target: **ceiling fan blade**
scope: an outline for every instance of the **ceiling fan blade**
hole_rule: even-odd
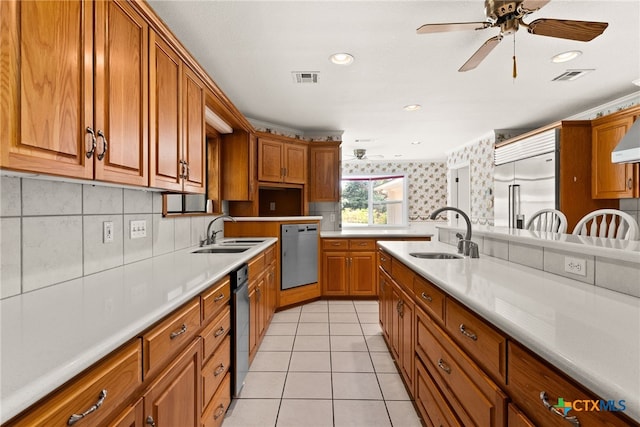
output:
[[[491,24],[487,22],[467,22],[465,23],[450,23],[428,24],[423,25],[415,31],[419,34],[423,34],[443,32],[457,31],[472,30],[479,30],[487,28],[491,26]]]
[[[581,41],[585,42],[590,41],[604,32],[604,30],[608,27],[608,23],[602,22],[579,21],[569,20],[546,19],[539,19],[528,24],[528,32],[532,34]]]
[[[476,68],[485,58],[499,43],[503,37],[501,34],[491,38],[484,43],[467,61],[458,71],[461,72],[468,71]]]
[[[551,1],[549,0],[525,0],[519,5],[524,9],[530,11],[535,11],[543,7]]]

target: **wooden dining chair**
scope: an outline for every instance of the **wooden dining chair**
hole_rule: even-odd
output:
[[[534,213],[530,219],[526,223],[525,229],[533,231],[541,231],[559,233],[565,233],[567,229],[567,218],[561,211],[554,209],[544,209]]]
[[[625,212],[614,209],[600,209],[592,212],[584,216],[577,224],[573,231],[574,235],[598,237],[629,240],[640,240],[640,228],[636,220],[630,215]]]

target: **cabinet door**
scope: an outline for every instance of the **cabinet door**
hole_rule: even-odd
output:
[[[129,406],[118,415],[115,419],[108,423],[108,427],[144,427],[144,413],[143,398],[138,399],[133,405]]]
[[[95,179],[133,185],[148,186],[148,24],[128,3],[119,1],[96,2],[95,58],[97,66],[95,70],[95,103],[94,110],[97,139],[95,170]]]
[[[347,294],[348,284],[348,268],[347,264],[348,256],[348,252],[323,252],[322,269],[323,293],[325,295],[333,295],[338,296]]]
[[[305,184],[307,175],[307,147],[301,145],[291,144],[283,144],[283,149],[284,177],[284,181],[288,183]]]
[[[379,273],[380,293],[379,297],[380,311],[380,317],[382,329],[387,342],[390,342],[391,327],[393,314],[392,287],[392,282],[388,275],[380,268]]]
[[[275,275],[276,268],[275,267],[275,260],[267,269],[266,276],[267,298],[267,325],[272,317],[274,313],[277,306],[277,287]]]
[[[282,155],[283,145],[281,142],[260,138],[258,140],[258,180],[260,181],[281,182],[283,178],[283,167]]]
[[[350,279],[349,282],[349,295],[358,296],[371,296],[376,295],[376,283],[375,279],[376,267],[376,252],[351,252],[349,258]]]
[[[400,361],[399,365],[401,373],[412,395],[416,394],[413,389],[414,367],[415,358],[414,351],[414,304],[411,298],[403,292],[400,292],[400,298],[401,302],[399,308],[399,347]]]
[[[400,292],[396,284],[392,282],[391,295],[391,308],[390,317],[391,321],[390,334],[389,332],[391,351],[396,361],[400,360],[400,338],[401,334],[400,317],[399,313],[401,301]]]
[[[149,67],[150,79],[149,83],[150,109],[150,186],[169,190],[182,191],[181,168],[182,153],[181,148],[181,118],[182,112],[181,108],[182,62],[176,51],[152,31],[150,37],[150,54]]]
[[[184,182],[184,191],[204,194],[205,190],[206,174],[206,169],[205,165],[206,157],[205,149],[206,145],[205,130],[205,96],[206,96],[204,84],[200,78],[192,70],[185,66],[183,69],[183,113],[182,117],[183,121],[183,159],[186,163],[186,176]]]
[[[267,320],[267,310],[268,298],[266,290],[265,279],[264,273],[258,280],[256,287],[256,294],[257,314],[255,318],[256,331],[256,335],[259,340],[263,335],[265,333]]]
[[[87,159],[86,154],[91,148],[91,138],[86,132],[87,127],[93,127],[93,16],[95,4],[91,1],[73,1],[59,2],[2,0],[0,4],[0,14],[2,21],[0,44],[2,95],[0,99],[0,138],[2,145],[0,152],[0,166],[9,169],[38,172],[88,179],[93,178],[93,158]]]
[[[258,315],[258,305],[256,287],[250,285],[249,296],[250,308],[249,321],[249,349],[250,361],[252,361],[254,356],[257,349],[258,336],[257,334],[256,319]]]
[[[145,422],[150,425],[163,426],[170,426],[193,427],[199,426],[201,413],[201,380],[200,371],[201,367],[200,344],[200,339],[196,339],[167,368],[147,391],[144,396],[144,412]]]
[[[309,182],[310,189],[309,196],[309,202],[339,202],[340,167],[340,150],[339,146],[325,147],[314,147],[312,144],[309,148],[310,165]]]
[[[222,199],[232,201],[250,201],[254,200],[257,189],[257,139],[255,135],[241,130],[235,130],[232,134],[222,135],[221,156],[222,181],[221,183]]]
[[[634,181],[634,164],[611,164],[611,153],[617,144],[625,134],[633,122],[633,117],[627,117],[593,127],[592,166],[592,197],[598,199],[605,199],[637,197],[638,183]]]

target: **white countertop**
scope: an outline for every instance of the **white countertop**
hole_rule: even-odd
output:
[[[248,217],[234,216],[234,219],[238,222],[246,222],[251,221],[268,222],[303,221],[318,221],[322,220],[323,216],[293,216],[271,217]]]
[[[456,252],[453,246],[437,242],[416,242],[389,241],[378,243],[416,272],[438,286],[514,339],[604,399],[627,401],[625,413],[640,422],[640,299],[488,256],[475,259],[434,260],[414,258],[408,254],[414,252]]]
[[[231,271],[276,242],[276,238],[264,238],[266,242],[253,246],[243,253],[221,254],[191,254],[195,247],[152,258],[0,301],[1,335],[0,358],[0,422],[6,421],[149,327],[225,276]]]

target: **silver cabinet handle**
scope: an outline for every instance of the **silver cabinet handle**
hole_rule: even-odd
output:
[[[170,339],[172,339],[172,340],[179,336],[183,334],[187,331],[187,325],[183,323],[181,327],[178,331],[175,331],[170,334]]]
[[[146,419],[145,423],[150,426],[152,427],[156,427],[156,426],[155,422],[152,416],[148,416]]]
[[[429,302],[432,302],[432,297],[426,294],[424,293],[426,292],[422,292],[421,295],[421,297],[425,300]]]
[[[187,161],[184,162],[185,168],[185,176],[184,178],[188,180],[190,175],[190,169],[189,165]]]
[[[70,426],[74,425],[75,423],[99,409],[104,402],[106,398],[107,394],[107,390],[103,389],[99,395],[98,401],[88,409],[84,412],[80,414],[72,414],[67,421],[67,425]]]
[[[405,301],[401,300],[398,303],[398,309],[399,309],[398,313],[400,317],[403,317],[404,315],[404,302]]]
[[[214,376],[217,376],[221,374],[225,370],[225,366],[221,363],[216,369],[214,373]]]
[[[574,426],[579,427],[580,423],[576,416],[567,417],[563,412],[559,410],[551,404],[548,400],[548,394],[543,390],[540,394],[540,399],[542,403],[545,407],[547,409],[553,413],[561,417],[568,422]]]
[[[214,337],[218,337],[223,334],[225,333],[225,329],[222,327],[221,327],[215,332]]]
[[[217,302],[223,299],[224,299],[225,296],[224,293],[219,294],[221,295],[215,297],[214,300],[214,302]]]
[[[475,341],[477,341],[478,338],[476,334],[472,332],[467,330],[464,324],[460,324],[459,329],[462,334],[467,337]]]
[[[386,262],[388,260],[386,258],[382,257],[380,257],[380,261],[382,262]]]
[[[97,159],[101,161],[104,157],[108,149],[108,143],[106,138],[102,130],[98,130],[97,135],[98,137],[102,138],[103,142],[103,151],[99,154],[97,155]]]
[[[91,145],[91,149],[86,153],[86,157],[89,159],[92,157],[95,151],[96,147],[96,136],[92,128],[91,127],[87,127],[85,132],[92,136],[91,137],[91,141],[92,141]]]
[[[220,404],[217,409],[214,415],[214,420],[216,420],[225,413],[225,408],[223,404]]]
[[[441,357],[438,361],[438,367],[440,368],[448,374],[451,374],[451,369],[449,365],[445,363],[443,359]]]
[[[632,183],[633,185],[633,181],[630,177],[628,180],[628,189],[631,190],[633,186]]]

